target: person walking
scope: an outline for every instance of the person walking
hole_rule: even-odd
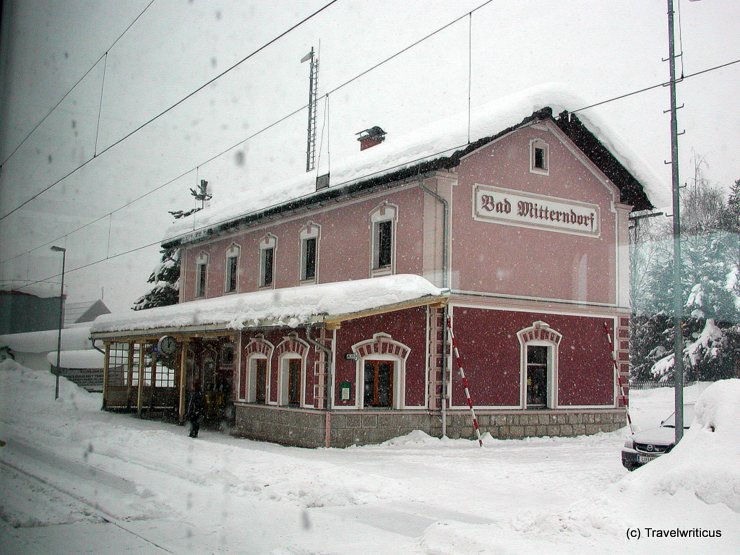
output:
[[[191,394],[186,415],[191,424],[191,428],[189,436],[192,438],[197,438],[200,425],[200,419],[203,413],[204,407],[204,400],[199,381],[195,381],[193,385],[193,390]]]

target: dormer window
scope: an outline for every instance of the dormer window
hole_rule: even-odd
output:
[[[545,175],[549,175],[549,145],[540,139],[536,139],[530,142],[530,172]]]

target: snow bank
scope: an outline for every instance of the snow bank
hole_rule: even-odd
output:
[[[228,329],[237,329],[266,322],[275,325],[284,325],[295,327],[325,316],[348,314],[423,298],[444,295],[443,291],[420,276],[404,274],[377,278],[254,292],[189,302],[176,305],[120,314],[109,314],[98,316],[92,326],[92,333],[119,331],[209,325],[221,325]]]
[[[367,179],[381,176],[421,162],[448,156],[468,144],[468,115],[466,111],[417,129],[411,133],[383,143],[347,159],[340,165],[332,168],[332,187],[344,186]],[[250,189],[248,194],[230,196],[219,202],[215,198],[212,206],[174,222],[166,232],[164,240],[170,240],[190,234],[194,231],[233,221],[245,215],[276,206],[286,201],[309,197],[315,193],[315,176],[303,173],[296,177],[282,182]],[[551,107],[555,116],[564,110],[574,110],[586,106],[586,102],[566,86],[558,83],[549,83],[526,89],[520,93],[499,98],[493,102],[472,108],[470,137],[472,141],[493,135],[518,124],[538,110]],[[587,117],[579,113],[578,117],[597,138],[644,187],[648,197],[654,205],[660,206],[671,202],[665,193],[671,188],[662,182],[639,156],[633,152],[627,141],[609,129],[609,124],[595,113],[589,113]]]
[[[685,492],[707,504],[724,504],[736,513],[740,513],[740,471],[737,464],[740,459],[740,379],[718,381],[709,386],[699,398],[695,407],[695,420],[681,441],[670,453],[643,467],[624,480],[623,490],[626,494],[650,492],[655,495],[675,495],[679,492]]]

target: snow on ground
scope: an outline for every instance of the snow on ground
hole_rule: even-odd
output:
[[[53,375],[7,362],[0,363],[0,439],[6,443],[0,450],[0,552],[5,553],[350,553],[607,553],[651,550],[660,553],[735,553],[740,541],[740,472],[738,468],[740,380],[687,387],[686,398],[697,399],[696,423],[674,452],[632,473],[621,468],[620,451],[627,430],[587,437],[496,440],[485,436],[482,450],[475,441],[439,439],[416,432],[381,445],[336,449],[298,449],[234,438],[207,429],[194,441],[183,427],[100,411],[101,395],[88,393],[62,378],[59,401],[53,401]],[[634,421],[644,429],[671,413],[672,389],[633,393]],[[646,538],[648,528],[672,531],[721,531],[721,537]],[[641,533],[641,539],[627,539],[629,531]]]

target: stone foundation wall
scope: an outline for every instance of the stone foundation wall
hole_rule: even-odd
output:
[[[493,437],[503,439],[518,439],[526,437],[591,435],[600,432],[614,431],[626,425],[625,415],[622,409],[584,410],[566,411],[503,411],[477,413],[481,433],[490,432]],[[299,409],[238,403],[235,407],[236,419],[234,434],[252,439],[302,447],[321,447],[325,446],[326,414],[323,410]],[[339,447],[378,443],[419,430],[436,437],[440,437],[442,428],[440,414],[423,411],[333,411],[331,415],[331,447]],[[447,417],[447,436],[451,438],[475,438],[470,412],[465,411],[449,411]]]
[[[501,439],[518,439],[526,437],[568,437],[614,431],[626,425],[625,412],[621,409],[605,409],[599,410],[559,411],[494,412],[476,413],[482,434],[489,431],[493,437]],[[448,413],[447,426],[447,436],[451,438],[473,438],[474,432],[470,413]],[[435,435],[441,435],[441,422],[434,427]]]
[[[235,404],[235,424],[233,434],[252,439],[260,440],[301,447],[323,447],[325,443],[325,411],[310,409],[298,409],[252,404]]]

